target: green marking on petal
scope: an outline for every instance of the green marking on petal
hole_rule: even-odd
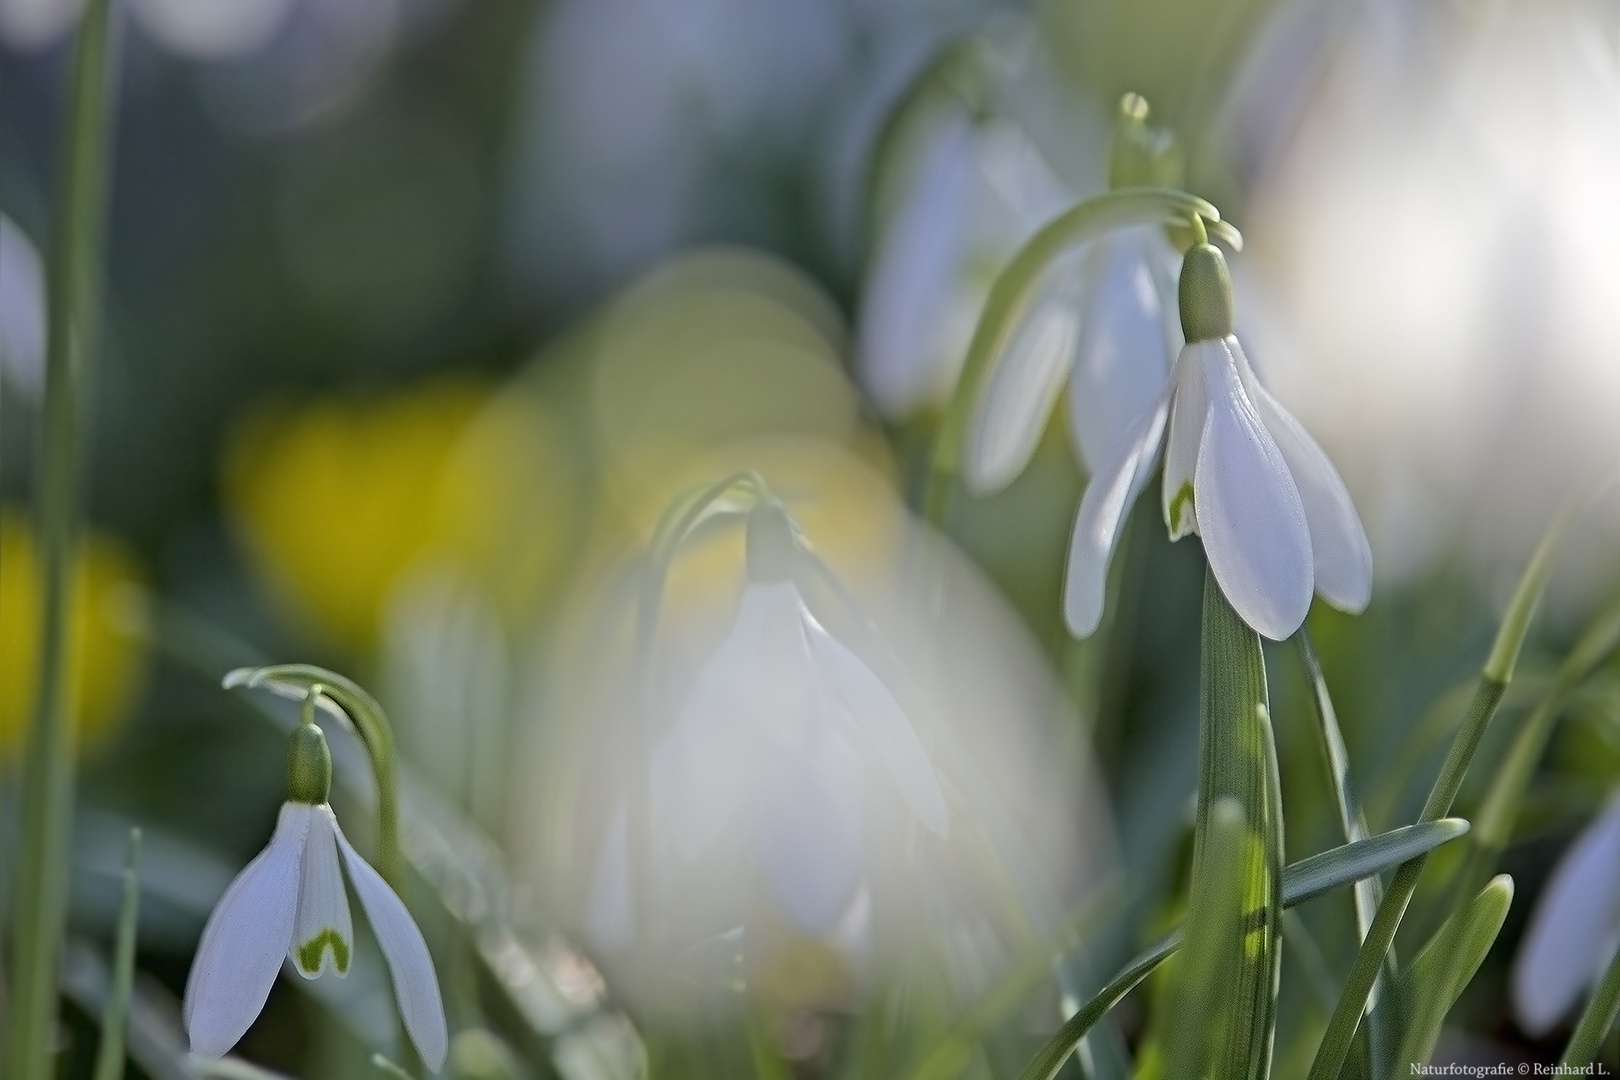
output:
[[[1191,480],[1183,481],[1183,483],[1172,498],[1169,508],[1170,528],[1173,535],[1177,537],[1183,534],[1182,520],[1184,508],[1190,505],[1194,505],[1194,490]]]
[[[331,949],[336,970],[339,975],[347,975],[351,948],[335,929],[328,927],[321,930],[312,938],[299,946],[297,954],[299,967],[303,972],[314,974],[319,972],[323,954],[327,947]]]

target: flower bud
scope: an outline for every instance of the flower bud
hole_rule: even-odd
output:
[[[746,541],[748,577],[750,583],[767,584],[791,579],[793,558],[796,545],[792,524],[781,505],[773,501],[759,503],[750,513],[747,524]]]
[[[300,723],[291,736],[287,764],[287,798],[289,802],[319,805],[328,802],[332,770],[330,753],[322,730],[314,723]]]
[[[1235,314],[1231,281],[1224,257],[1219,249],[1208,243],[1199,243],[1188,249],[1183,260],[1178,289],[1179,308],[1184,338],[1187,343],[1225,338],[1234,332]]]

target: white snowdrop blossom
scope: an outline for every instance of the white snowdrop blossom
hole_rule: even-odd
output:
[[[448,1049],[447,1026],[434,967],[424,939],[403,903],[376,870],[364,861],[345,837],[326,799],[331,765],[320,730],[305,723],[295,732],[289,774],[289,800],[283,804],[269,845],[230,883],[205,925],[186,986],[182,1013],[192,1052],[207,1057],[223,1056],[238,1042],[260,1013],[285,959],[307,980],[332,972],[346,977],[354,952],[353,928],[344,885],[344,870],[366,913],[388,966],[404,1026],[424,1063],[436,1073],[443,1065]]]
[[[779,507],[766,505],[750,512],[748,577],[729,633],[697,671],[689,692],[667,731],[652,743],[649,766],[649,810],[659,856],[677,877],[721,848],[749,852],[748,858],[778,909],[804,934],[832,936],[856,903],[868,870],[867,835],[875,801],[892,792],[921,826],[942,839],[948,832],[947,804],[929,756],[897,698],[865,661],[827,630],[811,612],[791,576],[791,563],[799,556],[789,520]],[[624,816],[621,809],[602,851],[592,891],[593,935],[603,944],[628,944],[631,915]]]
[[[1620,797],[1616,795],[1603,813],[1575,840],[1550,877],[1535,908],[1515,962],[1511,982],[1511,996],[1518,1023],[1527,1034],[1538,1039],[1553,1030],[1604,971],[1620,945]]]
[[[897,418],[944,399],[956,378],[993,275],[1036,228],[1070,201],[1068,189],[1025,136],[1010,123],[980,124],[955,113],[936,118],[924,131],[899,204],[880,235],[863,289],[856,366],[862,383],[884,415]]]
[[[1008,486],[1028,466],[1067,378],[1071,437],[1080,460],[1093,475],[1128,434],[1132,423],[1163,395],[1182,336],[1175,318],[1176,254],[1160,227],[1142,226],[1118,231],[1089,244],[1079,256],[1060,261],[1045,272],[1028,312],[1013,331],[994,366],[969,432],[963,479],[975,494],[990,495]]]
[[[1293,417],[1260,385],[1232,329],[1231,287],[1223,258],[1214,246],[1199,243],[1186,254],[1178,288],[1182,327],[1186,338],[1167,383],[1118,435],[1123,406],[1115,407],[1106,450],[1086,451],[1092,474],[1078,511],[1066,568],[1064,608],[1070,630],[1082,637],[1095,631],[1102,614],[1108,565],[1129,510],[1164,455],[1163,508],[1171,538],[1200,534],[1211,569],[1228,600],[1251,627],[1276,641],[1289,637],[1304,620],[1314,591],[1336,607],[1359,612],[1371,597],[1371,557],[1366,537],[1344,484],[1323,451]],[[1057,381],[1018,375],[1018,352],[1020,335],[1015,333],[1008,352],[986,389],[977,415],[978,435],[969,441],[964,477],[982,490],[987,479],[1015,475],[1033,449],[1041,400],[1051,400]]]

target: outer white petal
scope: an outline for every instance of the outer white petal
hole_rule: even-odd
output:
[[[288,955],[301,976],[314,979],[333,967],[339,976],[346,976],[353,953],[354,940],[349,908],[333,834],[334,824],[330,809],[318,807],[312,815],[301,862],[300,879],[293,934]]]
[[[615,808],[599,850],[596,867],[592,877],[586,919],[586,930],[592,946],[610,953],[619,952],[630,945],[635,936],[635,910],[631,887],[631,871],[629,861],[628,808],[621,800]]]
[[[776,722],[788,711],[809,709],[805,696],[807,658],[798,619],[803,603],[790,581],[744,587],[732,628],[696,674],[680,713],[654,746],[650,784],[655,818],[681,859],[696,860],[752,805],[758,779],[760,725]]]
[[[947,309],[958,298],[957,286],[970,237],[968,225],[977,184],[970,122],[964,117],[954,116],[939,122],[915,168],[915,178],[907,201],[884,232],[863,290],[857,354],[861,379],[880,411],[897,418],[918,407],[947,383],[962,357],[946,355],[957,344],[941,332],[949,321]]]
[[[1096,631],[1104,607],[1107,570],[1125,520],[1134,501],[1151,476],[1156,465],[1168,413],[1167,396],[1163,395],[1138,419],[1107,460],[1103,461],[1094,473],[1080,503],[1066,565],[1064,601],[1065,618],[1071,632],[1082,638]]]
[[[862,815],[862,756],[836,728],[820,726],[807,730],[808,740],[775,759],[760,811],[760,859],[781,909],[798,928],[813,935],[832,934],[858,891],[864,858]]]
[[[826,631],[806,610],[801,615],[814,660],[841,709],[847,713],[857,737],[872,750],[900,791],[912,813],[932,832],[944,837],[948,830],[947,808],[931,760],[899,703],[867,664]]]
[[[1084,307],[1074,369],[1069,381],[1068,396],[1071,435],[1087,470],[1095,474],[1126,440],[1134,424],[1163,396],[1176,352],[1168,346],[1165,314],[1154,269],[1159,253],[1153,242],[1166,243],[1157,226],[1119,232],[1097,241],[1086,257],[1095,262]]]
[[[1327,455],[1290,413],[1258,382],[1236,338],[1227,339],[1244,387],[1279,448],[1299,490],[1311,538],[1315,590],[1336,607],[1356,613],[1364,609],[1371,597],[1372,561],[1369,543],[1348,491]]]
[[[1194,480],[1199,526],[1209,564],[1224,594],[1245,622],[1266,637],[1281,641],[1297,630],[1307,614],[1312,596],[1312,550],[1303,505],[1287,465],[1242,387],[1234,363],[1221,342],[1211,342],[1219,350],[1203,352],[1210,402]]]
[[[405,906],[381,876],[358,855],[339,827],[328,806],[317,808],[327,816],[353,885],[389,967],[404,1026],[423,1061],[431,1071],[438,1072],[444,1064],[448,1047],[448,1032],[435,970],[424,940]]]
[[[185,989],[182,1016],[193,1053],[208,1057],[222,1057],[242,1037],[261,1011],[278,973],[292,937],[298,894],[300,865],[314,809],[310,804],[284,803],[269,845],[231,883],[209,917],[199,943]]]
[[[7,217],[0,214],[0,371],[32,401],[37,401],[43,386],[44,360],[47,330],[44,264],[39,253],[26,234]]]
[[[991,494],[1006,487],[1024,470],[1041,438],[1063,382],[1072,367],[1080,332],[1082,296],[1085,290],[1083,266],[1071,257],[1049,267],[1024,315],[993,362],[989,379],[981,392],[967,440],[962,476],[968,488],[977,494]]]
[[[1599,818],[1574,842],[1548,881],[1532,915],[1512,972],[1511,995],[1520,1027],[1534,1038],[1550,1032],[1591,984],[1611,956],[1620,924],[1620,800],[1617,796]]]
[[[1218,342],[1200,341],[1183,346],[1173,372],[1172,397],[1163,473],[1162,506],[1171,540],[1199,532],[1197,508],[1193,493],[1196,470],[1208,412],[1208,392],[1205,382],[1206,360],[1211,351],[1219,349]]]

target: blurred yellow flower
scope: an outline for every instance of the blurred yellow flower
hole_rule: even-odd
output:
[[[69,675],[73,696],[69,714],[78,718],[81,743],[87,747],[101,740],[124,714],[137,692],[145,661],[134,626],[138,589],[144,578],[133,556],[118,542],[101,534],[88,536],[74,570],[71,653]],[[31,524],[21,512],[0,510],[0,765],[21,751],[35,699],[41,611],[41,567]]]
[[[328,636],[349,647],[368,648],[376,639],[380,619],[396,588],[419,572],[448,570],[488,586],[492,597],[506,604],[529,603],[550,579],[562,547],[559,504],[564,492],[552,423],[538,400],[516,391],[497,396],[488,385],[464,379],[441,379],[371,400],[330,399],[294,408],[281,402],[260,407],[238,426],[226,449],[223,472],[225,503],[256,565],[278,598]]]

